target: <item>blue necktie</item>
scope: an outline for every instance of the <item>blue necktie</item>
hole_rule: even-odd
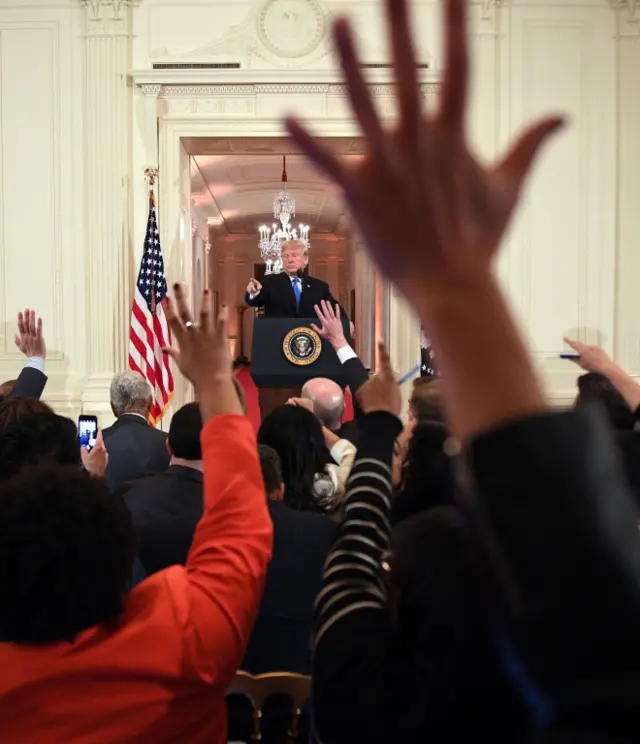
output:
[[[302,290],[300,277],[293,278],[293,287],[296,300],[296,307],[299,311],[300,306]]]

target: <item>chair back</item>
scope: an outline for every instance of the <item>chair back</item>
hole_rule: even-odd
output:
[[[240,694],[245,696],[251,701],[253,712],[253,726],[252,741],[261,741],[261,725],[262,713],[266,700],[273,695],[280,695],[287,696],[292,702],[292,711],[293,715],[291,725],[287,733],[287,744],[294,744],[298,734],[299,720],[304,703],[310,698],[311,690],[311,678],[307,675],[285,672],[275,672],[253,675],[244,671],[237,671],[227,691],[228,694]]]

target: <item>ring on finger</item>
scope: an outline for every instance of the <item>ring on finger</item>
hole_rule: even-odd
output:
[[[194,328],[195,326],[194,322],[189,320],[185,322],[185,327],[188,329]]]

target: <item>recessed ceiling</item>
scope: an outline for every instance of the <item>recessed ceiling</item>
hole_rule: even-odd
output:
[[[309,224],[311,234],[344,234],[346,222],[346,210],[339,192],[328,179],[314,168],[304,156],[292,153],[289,140],[277,138],[237,138],[217,139],[209,138],[199,143],[194,139],[183,142],[189,151],[203,153],[192,155],[192,198],[195,205],[206,210],[215,233],[222,235],[255,234],[260,224],[273,224],[273,199],[282,188],[282,154],[286,154],[287,189],[294,196],[296,203],[295,223]],[[352,138],[327,138],[333,150],[347,160],[360,157],[360,141]]]

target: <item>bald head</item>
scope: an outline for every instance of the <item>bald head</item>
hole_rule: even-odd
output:
[[[333,431],[340,430],[342,418],[344,411],[344,397],[342,389],[334,382],[325,378],[314,378],[306,383],[302,389],[301,397],[311,400],[314,405],[314,413],[325,427]]]

